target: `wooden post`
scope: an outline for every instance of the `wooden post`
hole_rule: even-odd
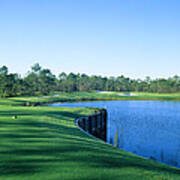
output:
[[[88,127],[88,131],[91,135],[92,131],[92,118],[93,117],[89,116],[88,123],[89,124]]]
[[[82,127],[82,119],[80,117],[78,121],[78,125],[81,129]]]
[[[88,124],[89,117],[85,117],[85,131],[88,131],[89,129],[89,122]]]
[[[97,135],[100,139],[101,137],[101,112],[97,117]]]
[[[114,142],[114,147],[117,147],[117,139],[118,131],[116,129]]]
[[[91,132],[93,136],[95,133],[95,120],[94,116],[91,116],[91,130],[92,128]]]
[[[102,111],[104,112],[103,122],[105,123],[103,123],[104,125],[103,129],[104,133],[104,141],[108,140],[107,139],[107,111],[106,110]]]
[[[98,119],[96,114],[95,117],[95,136],[98,137]]]
[[[82,120],[82,129],[85,130],[86,121],[84,117]]]

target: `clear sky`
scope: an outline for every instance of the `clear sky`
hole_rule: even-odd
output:
[[[180,0],[0,0],[0,66],[7,65],[10,71],[24,74],[34,63],[38,62],[44,67],[51,69],[53,73],[57,74],[62,71],[69,72],[93,74],[109,76],[117,76],[122,74],[134,78],[144,78],[145,76],[158,77],[168,77],[176,74],[180,75]]]

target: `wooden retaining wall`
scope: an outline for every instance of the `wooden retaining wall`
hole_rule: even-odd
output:
[[[77,123],[79,127],[88,133],[93,135],[94,136],[103,140],[104,141],[106,141],[107,137],[106,138],[107,134],[107,113],[106,109],[101,109],[103,110],[100,110],[94,114],[89,116],[83,117],[78,118]]]

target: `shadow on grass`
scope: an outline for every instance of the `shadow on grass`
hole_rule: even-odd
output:
[[[88,169],[94,169],[98,168],[107,171],[114,171],[126,168],[134,168],[138,170],[144,170],[156,173],[168,173],[175,176],[180,174],[180,170],[156,163],[144,159],[114,148],[97,140],[93,139],[82,133],[79,129],[75,128],[73,119],[78,117],[82,114],[77,111],[73,112],[63,111],[54,111],[32,110],[27,111],[25,110],[20,110],[18,111],[0,112],[0,116],[7,117],[12,116],[15,112],[21,117],[15,120],[10,119],[6,121],[4,120],[0,120],[0,136],[1,140],[0,155],[1,162],[0,167],[0,176],[21,175],[31,175],[35,173],[44,172],[50,168],[53,169],[58,169],[59,173],[63,172],[63,167],[68,165],[69,172],[79,168],[79,172],[82,172],[79,166],[80,164]],[[111,174],[111,178],[115,179],[119,179],[119,176]],[[90,179],[89,177],[85,178],[93,180],[93,173]],[[104,180],[110,179],[107,177],[103,177]],[[37,119],[43,116],[43,120]],[[84,178],[80,177],[76,179],[80,180]],[[6,128],[5,130],[1,131],[1,128]],[[68,124],[64,123],[65,120]],[[11,125],[11,128],[8,126]]]

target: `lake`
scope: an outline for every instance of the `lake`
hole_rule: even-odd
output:
[[[180,167],[180,102],[170,101],[139,101],[131,100],[129,101],[107,101],[85,102],[72,103],[54,104],[49,106],[66,107],[95,107],[106,108],[108,113],[108,120],[107,139],[108,143],[114,145],[115,138],[115,134],[117,134],[117,147],[126,151],[131,152],[144,157],[168,164],[173,166]]]

